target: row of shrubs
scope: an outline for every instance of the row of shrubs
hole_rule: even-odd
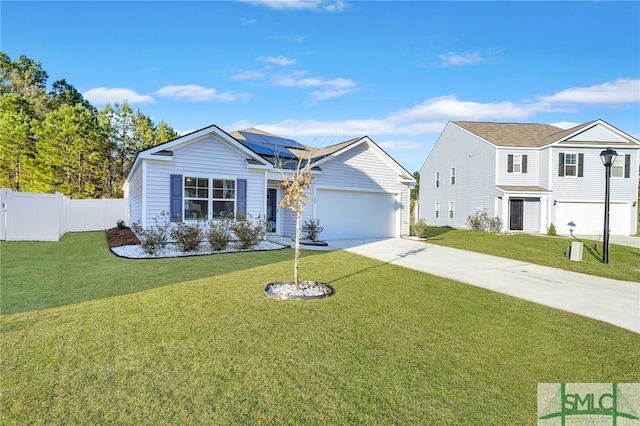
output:
[[[222,251],[227,249],[232,241],[236,242],[237,248],[241,250],[248,250],[259,244],[266,237],[268,222],[263,216],[254,217],[248,216],[223,214],[218,218],[204,222],[200,221],[184,222],[180,216],[176,223],[172,224],[169,219],[169,213],[163,212],[154,218],[154,224],[146,228],[142,227],[141,220],[131,225],[140,240],[142,249],[149,254],[154,254],[168,244],[170,239],[184,252],[193,251],[199,247],[203,240],[207,242],[212,251]]]

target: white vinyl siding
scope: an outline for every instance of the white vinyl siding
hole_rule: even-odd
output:
[[[147,169],[146,178],[147,192],[145,225],[153,224],[153,218],[164,211],[169,212],[170,208],[170,175],[176,175],[228,179],[232,180],[247,179],[247,213],[254,216],[264,214],[266,206],[266,176],[264,172],[247,170],[247,163],[245,157],[225,143],[210,135],[206,137],[175,149],[171,161],[147,160]]]
[[[495,147],[461,129],[450,122],[445,129],[420,170],[420,175],[426,177],[432,181],[437,171],[444,170],[445,184],[441,184],[438,190],[420,190],[420,206],[435,206],[436,201],[441,206],[440,216],[436,218],[433,208],[424,209],[420,211],[421,218],[431,225],[436,226],[450,226],[458,228],[466,228],[466,217],[481,208],[486,209],[491,218],[495,215],[496,207],[496,199],[499,195],[496,185],[496,163],[497,159]],[[455,186],[447,183],[447,174],[452,168],[456,169]],[[455,212],[453,220],[448,217],[448,201],[455,201]],[[502,168],[506,175],[506,156]],[[428,184],[425,188],[432,185]]]
[[[368,143],[364,142],[357,146],[353,147],[339,156],[320,165],[322,172],[314,178],[314,186],[319,189],[347,189],[353,191],[379,193],[385,193],[395,197],[397,206],[396,228],[400,235],[409,235],[409,216],[410,202],[408,185],[400,182],[398,172],[374,152],[374,147],[369,148]],[[361,214],[356,212],[352,213],[345,210],[344,214]],[[333,208],[340,209],[340,205]]]

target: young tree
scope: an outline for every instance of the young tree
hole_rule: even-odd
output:
[[[285,171],[283,164],[283,160],[279,159],[276,163],[279,170],[282,175],[281,185],[284,189],[284,196],[280,203],[282,207],[291,209],[296,215],[294,265],[294,274],[295,290],[298,291],[299,287],[299,266],[300,244],[301,220],[304,210],[305,203],[309,202],[310,198],[307,193],[312,184],[313,176],[311,172],[311,160],[308,155],[303,157],[298,158],[295,169],[289,173]]]

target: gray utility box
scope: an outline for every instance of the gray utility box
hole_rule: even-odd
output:
[[[581,242],[572,242],[570,246],[567,249],[567,256],[570,260],[575,261],[582,261],[583,249],[583,243]]]

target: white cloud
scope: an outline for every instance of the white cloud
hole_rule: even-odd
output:
[[[246,72],[241,72],[232,76],[231,77],[232,80],[240,81],[247,80],[259,80],[264,78],[265,76],[264,72],[258,71],[244,71]]]
[[[148,95],[141,95],[130,89],[122,88],[116,88],[96,87],[88,90],[82,93],[83,97],[92,104],[100,105],[104,105],[117,102],[120,103],[125,101],[129,104],[142,104],[153,103],[155,102],[152,96]]]
[[[302,89],[315,88],[321,89],[311,93],[312,100],[317,101],[340,97],[357,90],[355,83],[352,80],[343,78],[328,79],[320,77],[306,77],[307,71],[298,71],[276,76],[271,82],[276,86],[298,88]]]
[[[398,141],[388,141],[377,143],[381,148],[391,150],[412,150],[421,149],[422,145],[412,141],[405,141],[402,140]]]
[[[245,100],[251,97],[249,93],[238,93],[229,91],[220,93],[215,89],[211,88],[207,88],[197,85],[172,85],[170,86],[166,86],[154,92],[155,95],[179,100],[194,101],[200,102],[213,100],[215,101],[230,102],[240,100]]]
[[[282,66],[287,66],[292,65],[296,63],[296,60],[282,56],[268,56],[259,58],[265,62],[274,64]]]
[[[252,25],[257,23],[257,20],[253,19],[251,19],[241,18],[241,25],[245,26],[248,25]]]
[[[640,79],[619,79],[615,81],[586,87],[578,87],[570,88],[549,96],[541,96],[537,98],[539,101],[548,103],[571,104],[610,105],[615,105],[631,103],[640,103]]]
[[[239,0],[259,6],[264,6],[278,10],[309,10],[314,11],[341,12],[345,10],[347,6],[347,3],[341,0],[331,1],[331,2],[320,0]]]
[[[471,52],[463,54],[459,54],[451,52],[446,53],[448,54],[443,54],[439,55],[442,62],[442,66],[455,66],[474,65],[480,63],[486,62],[488,60],[476,52]]]
[[[510,102],[501,102],[483,103],[468,101],[459,101],[455,95],[446,96],[431,98],[411,108],[394,112],[389,116],[392,121],[403,122],[419,120],[472,120],[495,119],[512,119],[523,118],[531,115],[532,111],[525,105],[520,105]]]

